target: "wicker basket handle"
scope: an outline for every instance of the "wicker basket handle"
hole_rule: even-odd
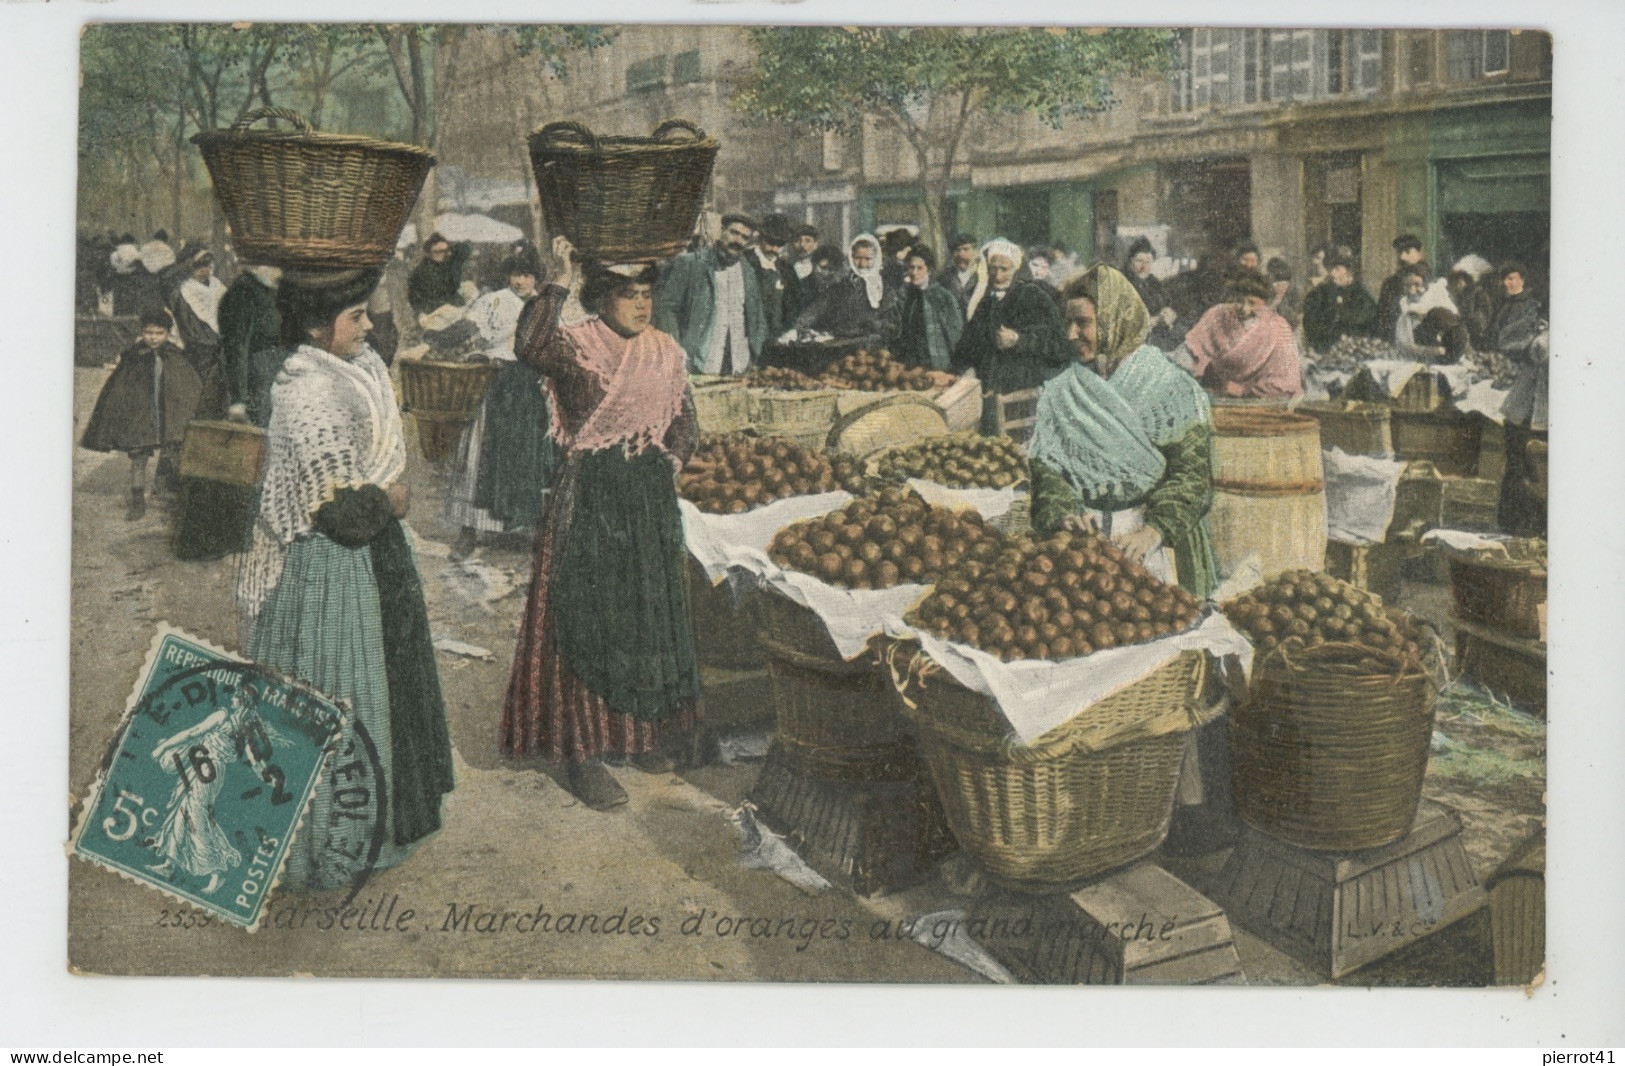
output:
[[[302,135],[315,132],[314,128],[307,118],[300,113],[287,108],[267,107],[248,112],[239,118],[230,128],[232,132],[242,132],[255,122],[262,119],[273,118],[291,122]]]
[[[696,141],[704,140],[706,135],[704,131],[691,122],[681,119],[668,119],[655,128],[651,136],[653,140],[660,141],[668,139],[666,135],[674,131],[682,131],[687,133]]]
[[[569,120],[550,122],[537,131],[536,138],[544,145],[549,147],[567,141],[581,141],[590,150],[596,151],[599,147],[598,139],[583,123]]]

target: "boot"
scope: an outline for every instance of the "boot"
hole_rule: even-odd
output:
[[[603,811],[625,804],[628,800],[628,796],[600,760],[594,760],[581,764],[570,764],[567,771],[567,785],[571,793],[585,805],[595,810]]]
[[[141,519],[146,513],[145,493],[143,488],[135,487],[130,489],[130,496],[127,507],[126,521],[135,521]]]
[[[456,540],[450,550],[449,557],[454,563],[466,559],[474,553],[477,548],[477,535],[475,529],[471,527],[463,527],[460,531]]]

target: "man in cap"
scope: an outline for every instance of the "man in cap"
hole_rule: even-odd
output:
[[[794,231],[792,244],[778,258],[778,267],[784,286],[781,310],[781,322],[787,324],[794,321],[816,295],[811,281],[815,268],[813,257],[819,246],[820,233],[816,226],[804,225]]]
[[[1392,245],[1397,261],[1395,271],[1384,280],[1377,298],[1376,335],[1385,339],[1394,337],[1401,313],[1401,303],[1406,291],[1406,278],[1420,268],[1425,288],[1432,278],[1425,259],[1421,240],[1413,234],[1404,234],[1394,240]]]
[[[746,254],[746,261],[755,274],[763,310],[767,323],[767,337],[776,336],[785,320],[784,306],[787,287],[781,267],[785,258],[784,251],[793,236],[788,218],[779,212],[764,217],[754,248]]]
[[[949,239],[949,261],[938,274],[937,283],[950,292],[959,300],[963,308],[968,309],[979,280],[977,268],[978,252],[976,239],[967,233],[956,233]]]
[[[747,269],[743,256],[759,228],[754,218],[732,212],[722,217],[722,235],[711,246],[679,256],[671,265],[655,299],[653,327],[674,336],[687,355],[689,373],[743,374],[759,355],[767,335],[767,322],[755,269]]]

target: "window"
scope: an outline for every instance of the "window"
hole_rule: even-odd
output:
[[[1446,31],[1445,42],[1448,79],[1454,82],[1470,81],[1507,72],[1509,64],[1509,31]]]
[[[1189,30],[1178,31],[1177,40],[1178,63],[1170,78],[1171,88],[1170,109],[1175,112],[1190,111],[1192,106],[1193,31]]]
[[[1362,95],[1374,94],[1381,89],[1382,75],[1382,35],[1380,30],[1352,30],[1353,39],[1350,57],[1350,78],[1355,92]]]
[[[837,171],[843,168],[844,162],[843,144],[841,135],[839,131],[832,130],[823,132],[822,139],[821,161],[824,171]]]
[[[1270,31],[1269,50],[1270,80],[1270,98],[1274,100],[1309,100],[1313,93],[1314,38],[1317,30],[1293,30],[1289,31]]]
[[[1510,45],[1510,31],[1504,30],[1483,30],[1483,70],[1485,75],[1490,75],[1506,73],[1509,69]]]
[[[1252,104],[1268,98],[1267,79],[1262,77],[1262,55],[1264,31],[1254,30],[1244,30],[1242,34],[1242,103]]]
[[[626,72],[627,90],[629,94],[659,89],[665,86],[665,56],[656,56],[629,65]]]
[[[1294,99],[1303,100],[1311,97],[1313,90],[1313,59],[1315,30],[1296,30],[1291,32],[1291,81],[1292,87],[1291,94]]]
[[[1434,43],[1433,34],[1426,32],[1412,34],[1409,40],[1407,71],[1407,81],[1410,86],[1428,85],[1434,80]]]
[[[1326,89],[1327,95],[1341,95],[1345,90],[1345,56],[1344,52],[1345,32],[1331,31],[1327,33]]]
[[[673,58],[672,73],[672,84],[681,85],[699,81],[701,77],[701,58],[698,50],[690,50],[679,53]]]

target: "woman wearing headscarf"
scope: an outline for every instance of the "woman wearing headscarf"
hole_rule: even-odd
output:
[[[846,273],[823,288],[813,303],[796,318],[792,329],[779,339],[788,343],[796,333],[817,332],[843,339],[879,336],[885,333],[897,295],[896,289],[884,281],[880,242],[870,234],[861,234],[849,244]]]
[[[1211,421],[1207,397],[1196,381],[1145,340],[1150,328],[1150,315],[1126,277],[1112,267],[1099,266],[1069,281],[1063,295],[1074,362],[1041,392],[1032,444],[1033,524],[1040,533],[1096,524],[1133,558],[1197,596],[1206,597],[1216,585],[1217,567],[1205,519],[1213,500]],[[1170,571],[1164,549],[1172,550],[1173,567]]]
[[[564,272],[539,294],[515,345],[520,356],[548,377],[553,399],[551,431],[564,459],[544,508],[530,588],[500,727],[502,751],[513,758],[542,756],[566,764],[568,789],[587,806],[601,810],[625,803],[628,797],[603,764],[604,756],[629,756],[639,768],[659,773],[693,757],[700,712],[700,682],[685,575],[686,549],[674,478],[698,443],[684,351],[672,336],[651,327],[654,268],[622,273],[588,265],[580,299],[592,316],[565,326],[559,316],[575,273],[569,240],[559,237],[552,248]]]
[[[380,275],[374,270],[284,273],[276,298],[286,356],[272,386],[259,510],[239,575],[237,593],[248,657],[347,703],[349,710],[338,748],[352,757],[333,759],[291,852],[283,883],[290,888],[318,891],[344,887],[370,868],[394,866],[442,825],[442,799],[455,785],[445,709],[417,563],[407,528],[406,447],[388,369],[363,339],[370,325],[365,305]],[[375,850],[326,847],[327,840],[348,837],[355,809],[370,797],[381,806],[381,838],[370,842]],[[375,752],[376,760],[353,758],[357,751]],[[370,780],[373,764],[381,771],[381,780]]]
[[[998,431],[998,395],[1040,386],[1067,366],[1068,356],[1061,317],[1055,302],[1037,284],[1016,277],[1024,258],[1020,248],[1008,240],[997,238],[984,245],[981,254],[987,270],[969,304],[967,324],[955,348],[950,368],[957,373],[974,370],[983,387],[982,434],[993,435]]]
[[[896,328],[889,347],[893,357],[905,365],[945,371],[964,326],[963,312],[958,298],[933,280],[935,258],[931,248],[916,243],[909,251],[906,261],[905,284],[897,303]]]

